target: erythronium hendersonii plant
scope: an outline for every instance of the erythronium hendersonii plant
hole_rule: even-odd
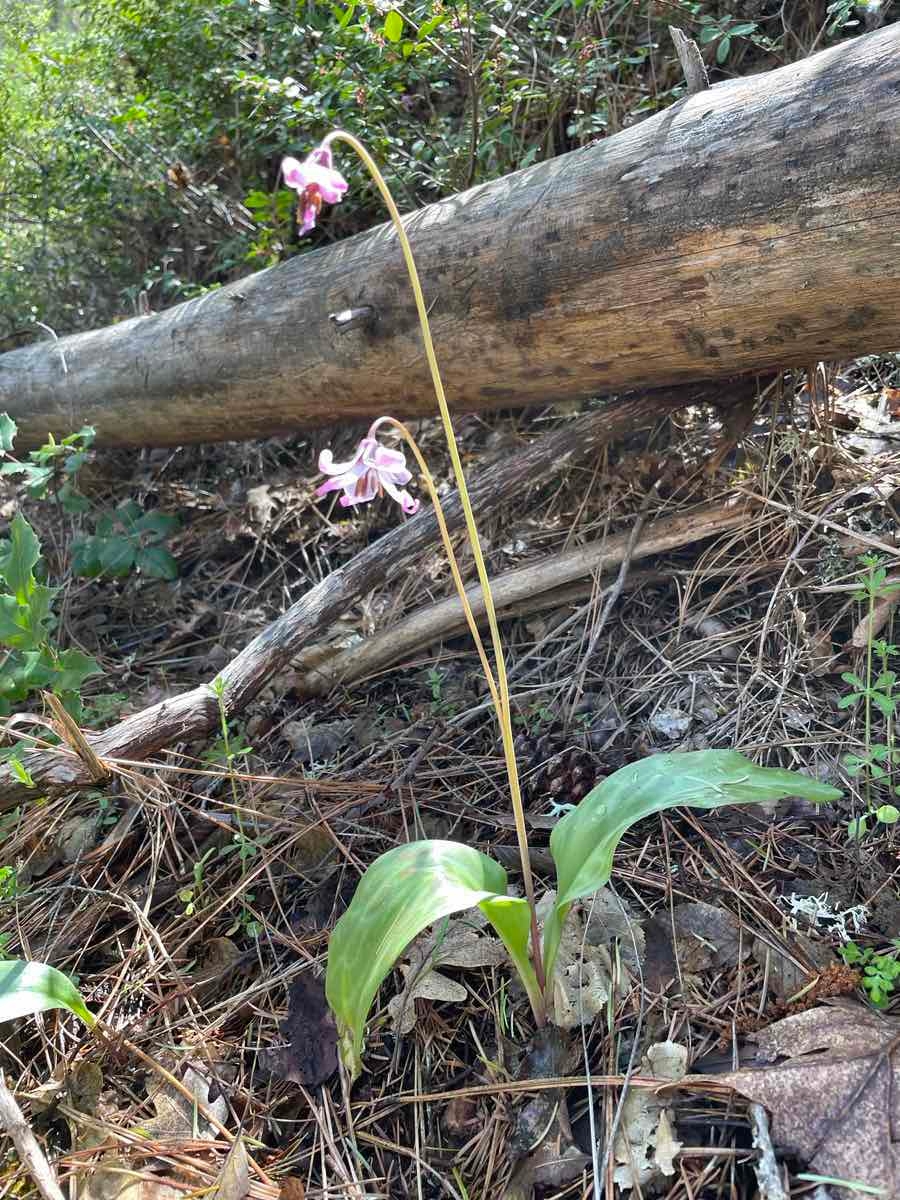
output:
[[[540,938],[523,808],[513,744],[511,710],[503,650],[487,573],[431,337],[426,307],[410,246],[395,203],[374,161],[358,140],[342,131],[331,134],[305,162],[332,167],[331,144],[341,140],[352,147],[370,171],[389,210],[409,272],[425,348],[484,601],[494,657],[491,666],[469,603],[432,477],[410,430],[390,417],[378,418],[349,462],[335,464],[329,451],[323,451],[318,466],[330,478],[317,489],[320,495],[339,490],[344,507],[366,502],[386,490],[410,516],[419,505],[404,489],[411,478],[402,452],[381,446],[376,436],[381,426],[390,424],[410,446],[434,505],[442,539],[498,717],[520,852],[525,898],[508,896],[506,871],[489,856],[458,842],[431,840],[402,844],[378,858],[363,875],[350,906],[338,921],[330,940],[325,992],[337,1021],[342,1059],[353,1080],[361,1071],[365,1022],[379,987],[410,942],[427,927],[445,916],[474,907],[481,909],[504,943],[524,985],[538,1025],[546,1023],[546,997],[564,922],[573,902],[609,882],[615,848],[627,829],[639,819],[678,805],[706,809],[799,796],[818,803],[836,799],[841,792],[795,771],[759,767],[735,751],[711,750],[653,756],[619,770],[595,788],[553,828],[550,846],[558,877],[557,899]]]

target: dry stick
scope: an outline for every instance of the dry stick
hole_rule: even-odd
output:
[[[746,507],[724,504],[704,506],[658,520],[642,538],[639,520],[628,534],[615,536],[570,551],[552,555],[502,574],[490,582],[497,608],[504,611],[525,601],[530,609],[543,606],[546,597],[557,604],[561,586],[610,569],[616,564],[645,558],[742,526],[746,521]],[[300,695],[322,695],[338,684],[349,684],[400,662],[411,653],[445,637],[455,636],[466,627],[459,597],[452,596],[417,611],[359,645],[335,653],[333,659],[322,662],[293,684]],[[478,586],[467,589],[476,621],[485,619]],[[621,590],[624,579],[612,588],[615,598]]]
[[[577,701],[583,692],[588,666],[614,606],[622,593],[626,582],[637,543],[643,528],[651,501],[658,497],[658,482],[648,491],[636,516],[621,556],[620,570],[614,583],[608,590],[600,614],[590,634],[587,651],[583,654],[577,680],[573,680],[563,706],[569,710],[568,721],[572,718]]]
[[[32,1178],[44,1200],[65,1200],[63,1192],[41,1147],[27,1123],[17,1102],[5,1084],[2,1072],[0,1072],[0,1126],[12,1141],[20,1160]]]
[[[439,531],[435,515],[430,509],[385,535],[308,591],[281,616],[253,639],[218,675],[225,685],[223,701],[228,718],[242,711],[261,689],[305,646],[369,592],[412,564],[419,555],[432,551]],[[627,433],[651,425],[663,416],[689,405],[715,403],[739,404],[758,391],[755,376],[732,381],[728,387],[706,383],[686,385],[627,398],[587,414],[560,430],[537,439],[519,453],[482,471],[468,490],[475,508],[521,500],[525,487],[539,484]],[[118,758],[142,760],[170,745],[206,735],[221,722],[219,700],[207,683],[134,714],[100,734],[86,738],[97,756],[107,764]],[[19,757],[41,791],[68,791],[91,783],[90,773],[76,755],[63,749],[26,752]],[[36,790],[20,782],[5,763],[0,770],[0,813],[34,797]],[[443,504],[449,530],[460,529],[465,519],[456,493]]]

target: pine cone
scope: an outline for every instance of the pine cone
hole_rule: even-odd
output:
[[[590,753],[572,745],[572,739],[559,727],[553,727],[538,735],[522,733],[517,736],[515,743],[516,754],[523,780],[523,791],[526,802],[533,803],[543,799],[549,799],[558,804],[577,804],[598,782],[596,761]]]

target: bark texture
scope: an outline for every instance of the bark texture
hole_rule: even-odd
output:
[[[900,271],[896,268],[900,201],[900,28],[895,24],[774,71],[716,85],[603,142],[467,191],[406,217],[423,280],[450,402],[458,410],[524,405],[683,382],[895,349],[900,345]],[[20,424],[22,446],[93,423],[103,445],[172,444],[265,436],[342,419],[432,414],[434,403],[411,297],[394,232],[387,226],[305,255],[173,309],[53,343],[50,339],[0,355],[0,403]],[[375,316],[341,333],[328,314],[370,305]]]

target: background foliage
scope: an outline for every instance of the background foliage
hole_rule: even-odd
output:
[[[269,0],[0,0],[0,352],[38,334],[35,320],[67,333],[172,304],[298,252],[290,193],[277,187],[281,155],[302,152],[337,124],[361,136],[383,164],[402,206],[409,208],[613,133],[678,98],[683,88],[666,26],[676,23],[701,42],[713,79],[779,65],[891,17],[884,6],[837,0],[544,0],[488,2],[345,0],[333,3]],[[303,246],[346,236],[382,218],[370,186],[350,159],[340,165],[352,176],[350,197]]]

